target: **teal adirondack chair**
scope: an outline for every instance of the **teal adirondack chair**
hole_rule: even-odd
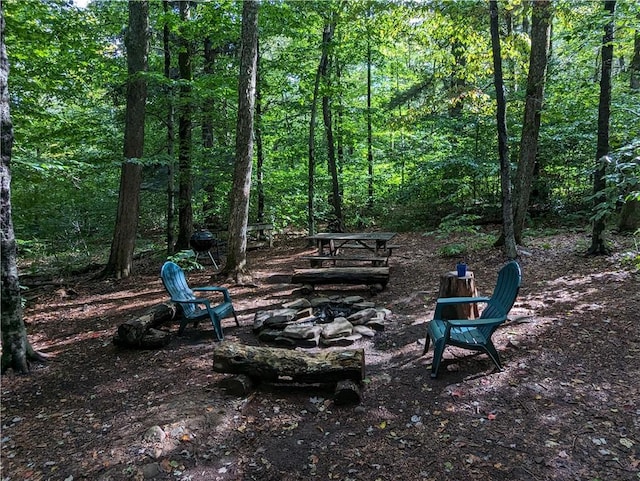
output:
[[[230,294],[226,288],[214,286],[190,288],[185,277],[183,270],[175,263],[168,261],[163,266],[161,270],[161,278],[166,289],[171,297],[171,301],[181,305],[183,314],[178,334],[182,335],[187,324],[193,321],[196,328],[200,320],[207,318],[211,320],[217,338],[220,342],[224,338],[221,320],[229,315],[233,315],[238,326],[239,322],[231,300]],[[214,305],[209,299],[202,297],[196,297],[195,292],[217,292],[222,294],[222,302]]]
[[[521,269],[517,262],[511,261],[500,270],[495,288],[491,297],[463,297],[439,298],[437,302],[434,317],[428,324],[423,356],[429,349],[431,340],[434,344],[434,350],[431,377],[436,379],[446,344],[472,350],[485,352],[501,371],[502,367],[498,353],[491,339],[494,332],[505,321],[516,299],[521,282]],[[468,320],[445,320],[441,319],[444,306],[464,303],[487,303],[478,319]]]

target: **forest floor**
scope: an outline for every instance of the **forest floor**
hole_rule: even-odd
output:
[[[432,351],[422,357],[426,323],[433,313],[440,275],[454,268],[455,259],[442,257],[437,249],[453,239],[402,233],[393,242],[402,245],[391,259],[391,279],[387,289],[373,297],[357,285],[319,292],[359,294],[392,311],[390,325],[372,339],[359,341],[353,347],[365,349],[366,374],[361,403],[354,406],[335,406],[331,391],[315,386],[263,386],[243,399],[226,394],[219,385],[225,376],[212,370],[213,330],[209,323],[188,327],[183,337],[174,337],[167,347],[155,350],[127,350],[114,347],[112,338],[121,323],[168,299],[158,275],[163,260],[150,257],[137,260],[134,277],[120,281],[92,279],[91,275],[52,279],[55,283],[31,290],[25,314],[30,340],[36,349],[50,356],[50,362],[33,365],[31,374],[19,377],[10,372],[2,377],[2,481],[167,479],[199,481],[230,480],[494,480],[640,480],[640,274],[622,260],[623,253],[634,248],[632,237],[612,236],[614,255],[583,257],[590,236],[579,232],[529,239],[519,258],[524,282],[509,321],[493,335],[505,368],[499,373],[486,356],[448,347],[438,379],[429,378]],[[251,288],[228,285],[208,270],[189,273],[191,285],[225,284],[229,286],[242,326],[225,319],[225,341],[257,345],[251,329],[255,312],[301,296],[288,280],[295,267],[306,267],[300,256],[311,253],[303,238],[277,238],[274,248],[249,252],[249,262],[258,286]],[[466,258],[481,294],[490,294],[504,259],[500,249],[478,248]]]

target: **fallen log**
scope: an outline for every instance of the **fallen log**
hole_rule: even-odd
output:
[[[213,369],[217,372],[232,374],[244,374],[258,382],[289,382],[312,383],[337,383],[344,380],[348,380],[359,383],[364,379],[364,349],[333,351],[312,354],[281,348],[260,347],[243,345],[232,343],[223,343],[214,349]]]
[[[315,285],[322,284],[363,284],[369,286],[372,294],[375,294],[384,290],[389,281],[390,273],[389,267],[376,267],[351,266],[347,267],[335,267],[303,269],[296,269],[292,275],[291,282],[295,284],[303,284],[302,291],[308,293],[313,292]]]
[[[336,405],[358,404],[361,400],[361,391],[359,385],[350,380],[342,380],[337,383],[334,395],[334,401]]]
[[[170,341],[172,335],[167,331],[160,330],[156,328],[165,323],[172,322],[177,316],[177,309],[175,305],[169,304],[160,304],[151,308],[143,315],[137,318],[131,319],[120,325],[113,339],[114,344],[119,347],[150,349],[166,346]]]

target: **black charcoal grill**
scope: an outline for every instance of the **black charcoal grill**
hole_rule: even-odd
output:
[[[196,255],[196,262],[201,254],[208,255],[212,262],[215,269],[219,268],[211,252],[212,247],[217,247],[217,242],[213,234],[207,230],[199,230],[194,232],[190,239],[190,245]]]

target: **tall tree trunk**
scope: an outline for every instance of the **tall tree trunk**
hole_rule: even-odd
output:
[[[454,58],[454,66],[450,83],[451,99],[451,103],[448,110],[450,117],[457,118],[461,115],[464,105],[463,95],[466,84],[464,74],[466,67],[465,46],[458,38],[452,39],[452,54]]]
[[[373,146],[372,123],[372,61],[371,40],[368,34],[367,41],[367,156],[368,176],[367,181],[368,185],[367,202],[367,209],[371,214],[374,204],[374,165]],[[371,13],[369,10],[369,17]]]
[[[124,161],[121,171],[119,197],[115,228],[109,260],[104,271],[105,275],[113,276],[117,279],[128,277],[131,273],[138,223],[142,174],[142,164],[140,160],[143,156],[144,145],[145,109],[147,93],[147,82],[143,74],[147,69],[149,45],[148,1],[129,0],[129,26],[125,39],[128,69],[127,96],[124,141]]]
[[[322,73],[326,68],[328,61],[328,51],[329,43],[325,40],[332,35],[331,28],[331,23],[327,22],[324,26],[320,60],[316,74],[311,109],[309,129],[308,150],[308,231],[309,235],[314,235],[316,231],[315,214],[315,193],[314,184],[316,159],[315,158],[315,130],[317,115],[317,109],[320,81],[322,77]]]
[[[207,92],[204,96],[202,106],[202,143],[204,148],[213,148],[213,125],[214,97]],[[216,56],[216,51],[213,47],[211,37],[207,37],[204,41],[203,56],[203,73],[207,76],[212,76],[214,72],[214,68]]]
[[[9,66],[5,43],[5,22],[1,1],[0,4],[0,152],[1,156],[0,169],[0,285],[1,316],[2,354],[0,364],[0,372],[4,372],[11,367],[16,373],[28,373],[30,360],[43,360],[44,356],[34,350],[28,340],[25,326],[22,315],[22,307],[17,262],[17,247],[12,220],[11,199],[11,172],[10,168],[13,142],[13,132],[10,109],[8,84]]]
[[[498,7],[497,0],[490,0],[490,24],[494,70],[494,82],[496,91],[498,144],[500,163],[503,219],[503,234],[506,256],[510,259],[515,259],[517,255],[513,224],[513,213],[512,209],[509,153],[506,114],[506,103],[503,76],[499,30]]]
[[[262,119],[260,69],[260,50],[258,44],[257,74],[256,75],[256,121],[255,130],[256,152],[257,161],[256,168],[257,222],[262,224],[265,220],[265,204],[264,181],[264,155],[262,139]]]
[[[337,160],[339,173],[342,174],[344,162],[344,110],[343,93],[341,79],[341,68],[339,59],[337,59],[335,63],[336,69],[336,84],[338,95],[338,103],[337,114],[335,122],[335,128],[337,141],[336,145],[337,149]],[[342,186],[340,193],[342,199],[343,192]]]
[[[171,70],[170,30],[168,20],[169,2],[173,0],[163,0],[163,9],[165,16],[165,20],[163,28],[164,72],[165,77],[168,83],[166,90],[167,96],[167,112],[166,116],[167,138],[167,210],[166,214],[167,218],[166,233],[167,251],[167,255],[170,256],[174,253],[175,235],[175,184],[174,137],[174,113],[173,90]]]
[[[247,242],[246,229],[248,221],[253,152],[253,143],[258,51],[258,2],[254,0],[245,0],[243,4],[242,21],[240,71],[238,89],[238,113],[236,137],[236,155],[230,208],[229,231],[229,247],[225,272],[239,284],[247,284],[252,283],[252,276],[248,269],[246,261],[246,246]]]
[[[330,200],[333,210],[333,218],[331,224],[331,231],[336,232],[344,232],[344,222],[342,212],[341,199],[335,147],[331,107],[331,94],[329,93],[331,89],[330,68],[330,61],[323,64],[322,76],[324,80],[325,88],[322,97],[322,102],[323,118],[327,142],[328,171],[330,172],[332,189]],[[333,40],[333,35],[335,28],[335,24],[332,20],[328,34],[323,40],[324,44],[329,45]]]
[[[640,90],[640,29],[636,29],[634,37],[634,51],[630,66],[630,88],[635,91]],[[640,14],[638,14],[636,18],[640,24]]]
[[[192,165],[192,101],[191,97],[192,87],[191,83],[192,79],[192,52],[191,41],[188,37],[186,24],[190,18],[190,1],[180,1],[180,16],[183,28],[180,40],[181,46],[178,56],[178,63],[181,82],[180,87],[178,141],[179,147],[178,160],[179,170],[178,175],[179,189],[178,202],[179,226],[176,250],[188,249],[190,240],[193,230],[192,192],[193,188]]]
[[[206,90],[203,95],[201,106],[201,127],[202,145],[206,157],[210,159],[214,158],[211,150],[214,145],[214,113],[217,106],[212,91]],[[216,208],[216,203],[220,202],[219,198],[223,194],[217,190],[219,183],[217,176],[217,170],[210,164],[207,175],[203,177],[203,188],[208,194],[202,206],[203,214],[203,226],[212,226],[217,223],[215,214]],[[209,78],[213,78],[215,63],[219,49],[214,49],[211,37],[207,37],[204,41],[203,52],[203,72],[205,77]]]
[[[622,207],[618,224],[618,230],[622,232],[627,232],[632,233],[640,228],[640,201],[633,198],[627,199]]]
[[[594,173],[594,216],[591,245],[587,252],[591,255],[607,254],[609,250],[605,239],[606,219],[601,213],[603,209],[598,209],[598,205],[605,200],[607,155],[609,154],[609,129],[611,98],[611,72],[613,56],[614,22],[615,0],[606,0],[603,5],[609,19],[605,27],[601,52],[602,65],[601,70],[599,106],[598,111],[598,124],[596,158],[596,167]]]
[[[517,243],[521,244],[534,174],[538,147],[538,140],[540,127],[550,39],[551,11],[552,6],[550,0],[539,0],[533,3],[532,14],[531,46],[523,125],[520,146],[520,156],[515,179],[514,214],[514,235]]]

